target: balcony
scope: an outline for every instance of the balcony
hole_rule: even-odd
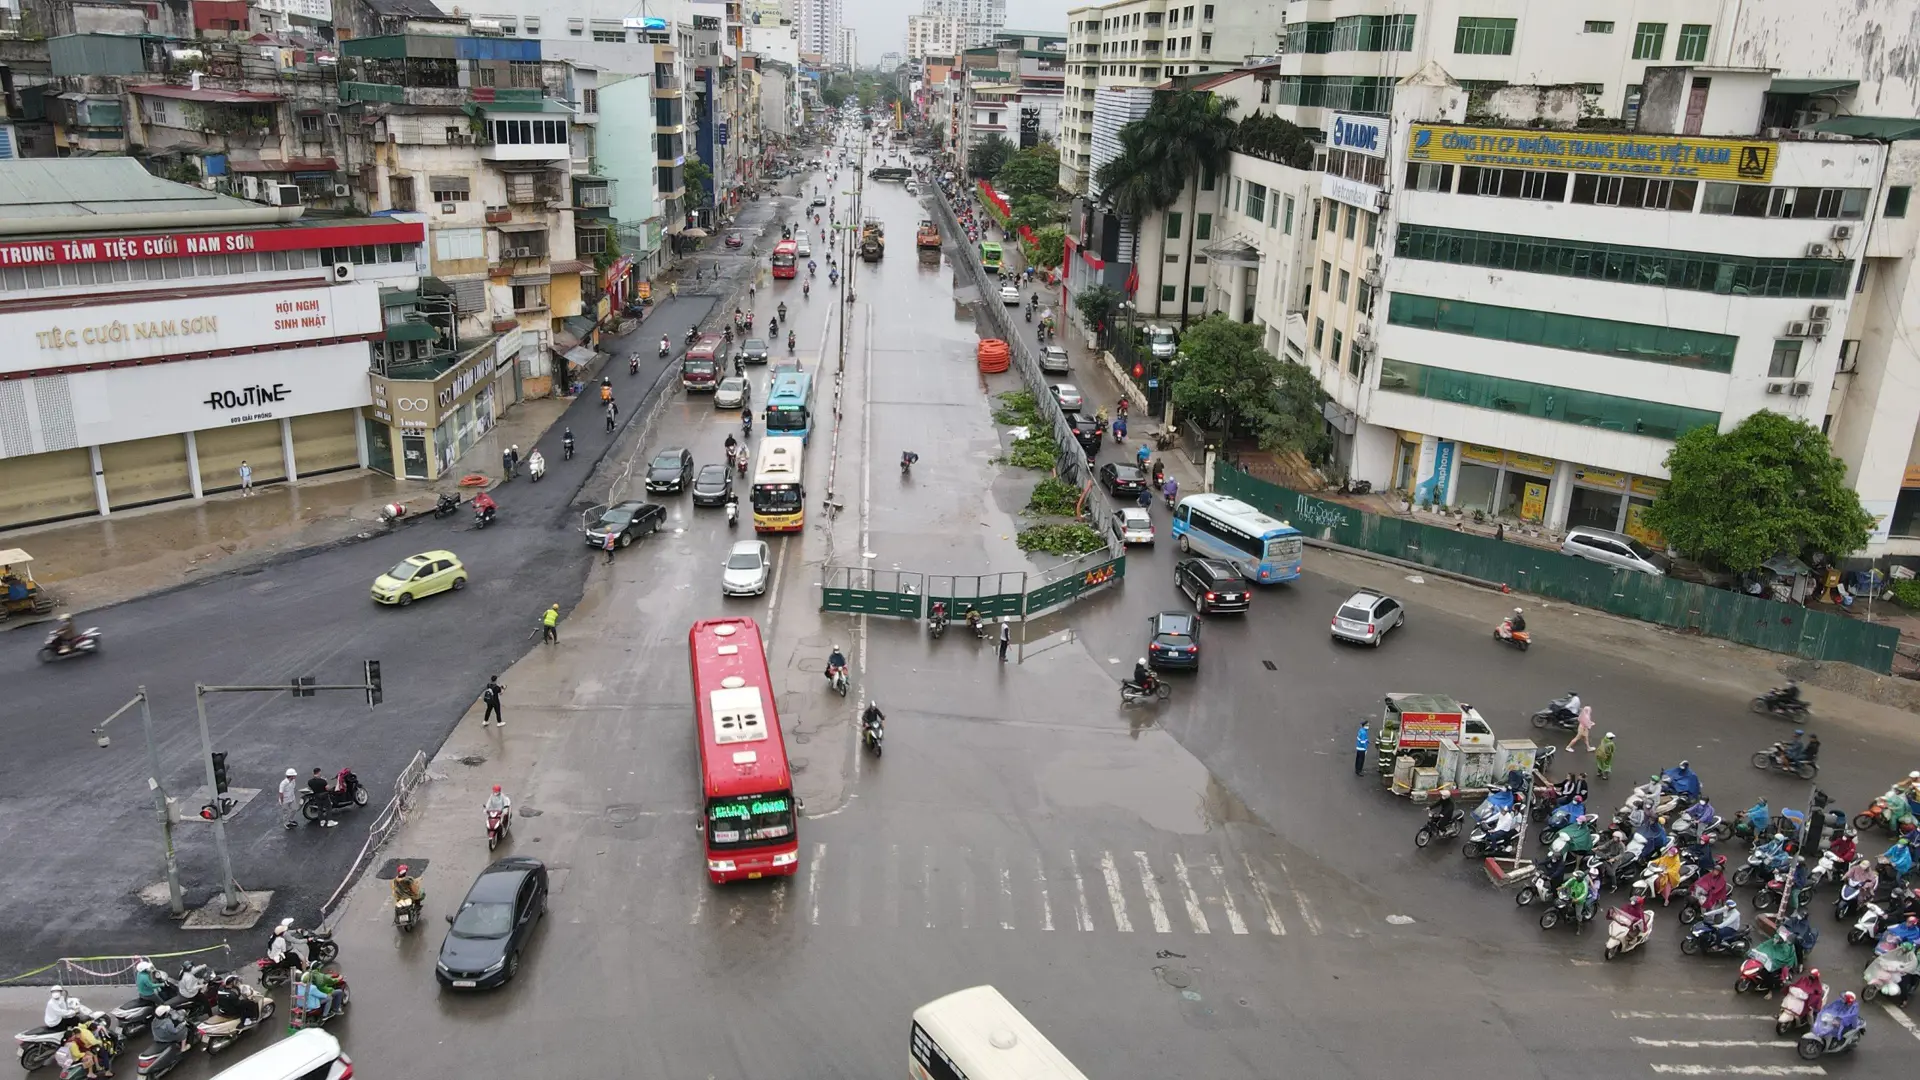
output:
[[[572,204],[576,211],[576,217],[609,217],[615,201],[614,179],[605,177],[591,177],[575,176],[573,180],[573,199]]]
[[[683,88],[681,79],[674,75],[657,73],[652,77],[653,94],[654,98],[676,98],[681,96]]]
[[[510,173],[505,177],[508,204],[516,206],[532,205],[546,207],[562,204],[565,197],[559,174],[546,170],[536,171],[518,171]]]

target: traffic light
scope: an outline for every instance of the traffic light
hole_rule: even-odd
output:
[[[229,780],[226,752],[214,751],[211,755],[212,768],[214,777],[215,793],[224,795],[229,789]]]
[[[366,694],[369,707],[377,706],[382,703],[383,699],[381,668],[380,662],[376,660],[364,660]]]

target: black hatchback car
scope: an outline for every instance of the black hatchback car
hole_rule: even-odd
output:
[[[1123,496],[1136,497],[1147,488],[1148,478],[1145,472],[1132,463],[1115,463],[1111,462],[1101,466],[1099,473],[1100,482],[1110,495],[1117,497]]]
[[[681,492],[691,484],[694,473],[694,459],[689,449],[675,448],[662,449],[650,463],[646,476],[646,487],[648,491]]]
[[[448,916],[450,927],[441,947],[435,973],[441,984],[453,989],[484,989],[501,985],[515,977],[536,922],[545,914],[548,898],[548,870],[540,860],[523,856],[511,856],[495,861],[480,873],[455,913]]]
[[[1069,413],[1067,417],[1067,423],[1074,436],[1090,459],[1096,456],[1102,446],[1104,439],[1104,428],[1089,418],[1084,417],[1077,413]]]
[[[1192,600],[1199,612],[1209,614],[1219,612],[1246,612],[1250,606],[1251,592],[1244,578],[1234,566],[1221,560],[1189,557],[1176,564],[1175,585]]]
[[[1165,611],[1149,617],[1148,662],[1156,670],[1180,667],[1197,670],[1200,657],[1200,620],[1197,615],[1182,611]]]
[[[732,496],[732,473],[725,464],[713,463],[700,468],[692,489],[693,501],[696,506],[723,506]]]

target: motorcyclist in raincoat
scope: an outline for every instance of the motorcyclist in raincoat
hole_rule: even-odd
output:
[[[1701,783],[1696,773],[1692,770],[1688,761],[1683,760],[1675,767],[1661,773],[1662,784],[1667,790],[1688,800],[1697,801],[1701,795]]]

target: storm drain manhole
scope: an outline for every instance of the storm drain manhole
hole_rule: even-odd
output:
[[[458,763],[470,767],[477,767],[486,763],[487,759],[484,755],[470,755],[459,756],[455,759]]]
[[[810,741],[812,736],[808,733],[796,732],[793,735],[794,742],[804,745]]]
[[[632,823],[641,817],[641,808],[636,804],[615,804],[607,807],[605,813],[608,820],[617,827]]]
[[[529,807],[515,808],[515,815],[530,818],[536,818],[543,815],[543,811],[537,808]]]
[[[790,771],[798,773],[805,770],[808,764],[807,759],[801,758],[793,758],[789,760]]]
[[[1176,967],[1167,967],[1162,969],[1161,974],[1162,979],[1171,987],[1178,989],[1187,988],[1191,983],[1191,976],[1183,969]]]

